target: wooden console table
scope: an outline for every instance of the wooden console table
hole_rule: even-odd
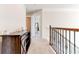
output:
[[[18,33],[20,34],[15,33],[8,35],[9,34],[5,35],[0,35],[1,38],[2,36],[2,44],[1,53],[4,54],[19,54],[23,53],[26,54],[30,45],[30,40],[31,42],[30,37],[30,32],[21,32],[23,33]],[[25,52],[24,50],[22,51],[21,49],[25,49]]]
[[[1,53],[4,54],[21,54],[21,40],[20,35],[0,35],[1,38],[2,36],[2,46]]]

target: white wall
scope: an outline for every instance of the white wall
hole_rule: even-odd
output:
[[[57,8],[59,9],[56,8],[54,9],[43,9],[42,20],[42,36],[44,39],[48,39],[49,41],[49,25],[52,25],[52,27],[64,27],[69,28],[67,27],[74,28],[79,28],[79,8]]]
[[[7,32],[12,32],[16,30],[21,27],[23,27],[25,30],[25,20],[26,14],[26,10],[24,6],[25,5],[17,5],[19,4],[15,5],[17,4],[14,5],[10,4],[12,5],[7,5],[3,4],[5,5],[0,5],[0,31],[3,32],[5,30],[9,31]]]

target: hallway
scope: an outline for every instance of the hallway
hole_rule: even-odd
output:
[[[48,41],[43,39],[39,40],[41,39],[32,39],[31,44],[28,51],[28,54],[54,54],[54,52],[50,46],[49,45]]]

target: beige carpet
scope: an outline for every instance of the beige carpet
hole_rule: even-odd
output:
[[[28,51],[28,54],[54,54],[54,52],[50,46],[47,40],[41,39],[32,39],[30,47]]]

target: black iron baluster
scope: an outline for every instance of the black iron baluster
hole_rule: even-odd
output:
[[[58,40],[57,35],[57,29],[56,32],[56,52],[57,50],[57,38]]]
[[[58,55],[59,53],[59,28],[58,30]]]
[[[51,28],[51,40],[50,44],[52,47],[53,39],[53,30]]]
[[[61,28],[60,30],[60,55],[61,53]]]
[[[62,36],[63,34],[62,41],[63,39],[62,45],[63,43],[63,50],[62,48],[63,52],[64,55],[64,30],[62,30]]]
[[[53,37],[54,33],[53,31],[54,31],[52,28],[52,35],[51,40],[51,44],[53,47],[53,43],[54,35]]]
[[[55,39],[56,37],[55,42],[55,48],[57,54],[56,42],[57,40],[57,34],[55,30]]]
[[[69,29],[69,54],[71,54],[71,47],[70,43],[71,39],[71,34]]]
[[[51,38],[50,42],[51,40],[50,45],[52,46],[53,41],[52,43],[53,39],[53,30],[51,28],[51,37],[49,38]]]
[[[56,47],[56,38],[57,40],[56,35],[56,28],[55,31],[55,50],[57,54]]]
[[[59,31],[59,55],[60,53],[60,29]]]
[[[55,28],[54,30],[54,36],[53,47],[55,51]]]
[[[56,36],[57,37],[56,44],[56,49],[58,53],[58,51],[57,48],[58,50],[57,44],[58,46],[57,40],[58,42],[58,32],[55,33],[57,33]]]
[[[55,46],[55,53],[56,51],[56,28],[55,31],[55,43],[54,48]]]
[[[55,53],[56,51],[56,28],[55,30]]]
[[[49,32],[50,36],[50,39],[49,43],[51,46],[51,31],[52,33],[51,28],[51,24],[49,27],[50,31],[49,29],[50,34]]]
[[[76,52],[76,48],[75,43],[76,41],[75,40],[75,36],[76,34],[74,30],[74,55]]]
[[[54,30],[53,28],[53,32],[52,43],[52,48],[54,45]]]
[[[56,46],[57,54],[58,52],[58,30],[57,28],[57,33],[56,38],[57,36]]]
[[[65,54],[67,54],[67,30],[65,30]]]
[[[62,53],[62,29],[61,31],[61,55]]]
[[[60,50],[61,52],[60,53],[62,54],[62,28],[60,31]]]
[[[56,28],[55,30],[55,45],[54,43],[55,53],[56,51]]]
[[[57,37],[59,37],[58,42],[59,49],[58,47],[59,51],[59,55],[60,53],[60,28],[58,34],[59,32],[59,36]]]
[[[55,43],[54,48],[55,46],[55,53],[56,51],[56,31],[55,34]],[[55,28],[55,30],[56,30],[56,29]]]
[[[54,31],[52,27],[52,35],[51,39],[52,43],[51,41],[51,46],[53,46],[53,41],[54,35],[53,37],[54,33],[53,31]]]

